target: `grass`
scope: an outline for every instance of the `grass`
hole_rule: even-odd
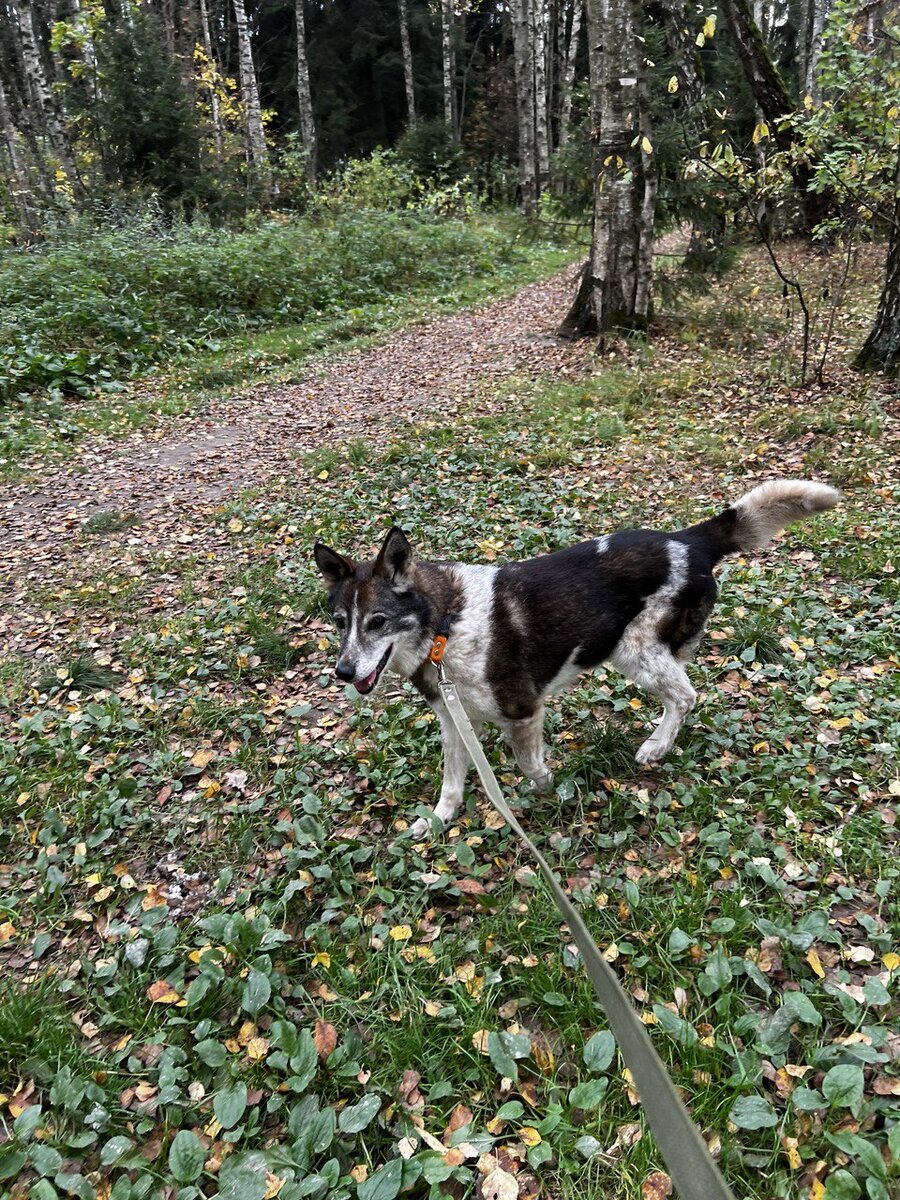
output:
[[[54,351],[71,344],[74,354],[96,341],[103,353],[103,380],[91,376],[94,367],[69,382],[40,374],[19,379],[16,355],[26,354],[10,335],[7,392],[0,411],[0,477],[11,479],[40,472],[71,455],[89,437],[121,438],[136,430],[149,430],[266,378],[269,383],[293,382],[312,360],[364,345],[389,331],[513,291],[570,261],[571,249],[533,239],[504,217],[459,223],[383,214],[373,236],[356,245],[359,261],[346,280],[334,281],[333,294],[316,299],[304,285],[315,258],[341,246],[327,278],[354,247],[354,235],[340,224],[322,231],[302,224],[235,235],[186,230],[175,236],[132,228],[108,234],[103,246],[74,234],[25,261],[18,251],[0,255],[0,293],[7,321],[19,337],[41,336]],[[127,354],[104,325],[110,318],[108,289],[128,280],[130,306],[138,295],[156,332]],[[96,276],[94,265],[98,253],[105,253],[109,278]],[[193,291],[171,281],[200,272]],[[0,359],[0,401],[4,400],[3,363]],[[33,350],[41,362],[51,352]],[[145,253],[148,239],[155,255]]]
[[[632,762],[654,712],[649,699],[612,671],[599,671],[552,704],[548,728],[557,789],[537,798],[494,733],[485,742],[504,783],[619,972],[737,1195],[755,1199],[895,1195],[900,1175],[900,1089],[896,1064],[897,878],[896,504],[895,402],[875,381],[835,380],[835,432],[785,422],[819,402],[769,377],[767,338],[746,325],[739,346],[707,352],[675,339],[564,383],[542,377],[487,383],[450,435],[438,420],[400,433],[382,454],[352,443],[311,457],[259,494],[247,490],[213,519],[229,532],[228,553],[186,556],[146,547],[122,599],[121,542],[83,529],[78,574],[40,597],[41,611],[69,614],[66,654],[48,636],[35,661],[9,656],[0,668],[0,957],[7,982],[0,994],[0,1177],[11,1195],[196,1195],[355,1197],[473,1193],[493,1154],[526,1194],[635,1200],[661,1162],[616,1054],[596,1052],[606,1024],[548,896],[474,787],[459,820],[431,846],[395,839],[435,799],[440,740],[430,711],[403,686],[374,702],[338,688],[329,670],[334,651],[307,549],[318,536],[353,554],[367,549],[398,514],[423,556],[498,560],[532,554],[628,523],[674,527],[707,515],[763,474],[809,473],[820,444],[848,481],[843,507],[796,530],[760,557],[731,559],[720,575],[720,600],[691,675],[701,701],[670,759],[652,772]],[[419,1130],[463,1146],[453,1155],[428,1149]],[[692,310],[703,342],[705,297]]]

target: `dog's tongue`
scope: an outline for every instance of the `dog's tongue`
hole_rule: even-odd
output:
[[[368,692],[374,685],[377,674],[377,667],[368,675],[354,684],[357,691],[364,693]]]

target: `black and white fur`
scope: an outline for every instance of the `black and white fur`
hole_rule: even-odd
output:
[[[718,515],[677,533],[631,530],[602,536],[531,560],[493,566],[415,562],[408,539],[398,527],[390,529],[375,561],[357,564],[318,542],[314,554],[329,591],[329,604],[342,639],[335,673],[365,695],[373,690],[386,670],[411,680],[437,711],[443,737],[444,769],[441,793],[433,814],[445,825],[453,819],[462,801],[469,757],[438,695],[436,668],[427,660],[430,648],[445,612],[452,624],[443,662],[476,729],[483,720],[493,722],[507,734],[522,772],[542,791],[553,785],[543,746],[544,700],[583,672],[607,661],[663,703],[662,720],[636,753],[639,765],[660,761],[671,749],[696,696],[683,665],[695,653],[715,599],[714,567],[727,554],[761,548],[788,524],[834,507],[840,494],[828,485],[803,481],[770,481],[755,488]],[[416,837],[427,833],[430,823],[418,820],[411,830]]]

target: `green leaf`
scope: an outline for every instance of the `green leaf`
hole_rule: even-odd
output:
[[[584,1047],[583,1056],[584,1061],[589,1070],[598,1074],[606,1070],[611,1064],[615,1051],[615,1040],[611,1032],[606,1029],[593,1034]]]
[[[224,1046],[214,1039],[205,1039],[198,1043],[195,1048],[196,1054],[204,1064],[214,1069],[222,1066],[228,1057]]]
[[[14,1134],[19,1142],[28,1142],[41,1124],[43,1119],[42,1107],[38,1105],[31,1105],[22,1111],[13,1123]]]
[[[879,1178],[870,1175],[866,1180],[866,1189],[870,1200],[892,1200],[885,1183]]]
[[[867,980],[864,987],[864,994],[867,1004],[874,1006],[882,1006],[890,1003],[891,997],[881,980],[876,976],[870,976]]]
[[[837,1170],[828,1176],[825,1191],[825,1200],[858,1200],[861,1194],[861,1188],[856,1179],[847,1170]]]
[[[242,997],[242,1007],[254,1017],[256,1016],[269,999],[271,995],[271,985],[268,976],[257,970],[251,969],[245,982]]]
[[[359,1184],[357,1190],[358,1200],[393,1200],[399,1193],[402,1183],[403,1159],[393,1159],[363,1182]]]
[[[344,1108],[338,1118],[338,1128],[342,1133],[355,1134],[366,1128],[381,1109],[381,1098],[378,1094],[372,1093],[363,1096],[357,1104]]]
[[[219,1174],[217,1200],[263,1200],[268,1189],[266,1177],[268,1163],[259,1151],[225,1158]]]
[[[791,1099],[795,1108],[801,1111],[808,1112],[827,1107],[826,1101],[818,1090],[804,1087],[798,1087],[791,1094]]]
[[[467,843],[461,842],[455,848],[455,856],[458,863],[465,868],[469,868],[475,864],[475,852]]]
[[[123,1135],[117,1135],[108,1140],[103,1147],[100,1158],[101,1165],[106,1166],[114,1165],[134,1146],[134,1142],[129,1138]]]
[[[848,1107],[856,1116],[862,1101],[864,1086],[864,1076],[861,1068],[855,1065],[845,1064],[833,1067],[826,1074],[822,1083],[822,1093],[833,1107]]]
[[[525,1110],[521,1102],[513,1100],[506,1103],[499,1109],[496,1115],[499,1119],[506,1120],[517,1120],[523,1116]]]
[[[169,1168],[174,1178],[180,1183],[194,1182],[201,1175],[206,1157],[206,1152],[202,1144],[192,1131],[183,1129],[176,1134],[170,1147],[168,1159]]]
[[[672,930],[669,937],[667,946],[669,954],[674,955],[678,955],[682,953],[692,944],[694,940],[691,936],[681,929],[677,927]]]
[[[491,1031],[488,1036],[488,1048],[490,1060],[500,1076],[508,1078],[514,1081],[518,1081],[518,1070],[517,1065],[499,1033]]]
[[[577,1140],[575,1147],[579,1154],[588,1161],[590,1159],[603,1152],[603,1144],[591,1135],[584,1135]]]
[[[740,1129],[752,1130],[776,1126],[779,1120],[778,1116],[771,1105],[762,1096],[743,1096],[736,1101],[729,1114],[729,1120]]]
[[[213,1103],[213,1111],[223,1128],[227,1130],[233,1128],[240,1120],[245,1112],[247,1100],[247,1086],[242,1080],[231,1087],[219,1092],[216,1096]]]
[[[607,1090],[609,1080],[605,1077],[589,1080],[579,1084],[569,1092],[568,1100],[571,1106],[582,1109],[591,1109],[599,1105]]]
[[[61,1168],[63,1159],[59,1151],[40,1142],[34,1142],[29,1149],[29,1158],[36,1171],[41,1175],[55,1175]]]
[[[0,1180],[16,1177],[27,1161],[27,1155],[23,1149],[13,1146],[0,1149]]]
[[[822,1020],[821,1015],[811,1000],[805,993],[795,991],[784,994],[783,1006],[791,1011],[797,1020],[809,1025],[816,1026],[820,1025]]]

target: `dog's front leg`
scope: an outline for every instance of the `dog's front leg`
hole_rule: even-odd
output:
[[[469,755],[443,703],[439,699],[434,705],[441,727],[443,754],[443,777],[440,795],[433,814],[446,826],[452,821],[461,806],[465,781],[470,763]],[[411,826],[410,836],[420,839],[427,836],[432,830],[431,820],[421,817]],[[477,735],[481,723],[472,721],[473,728]]]
[[[520,768],[531,781],[538,793],[548,793],[553,787],[553,775],[546,763],[546,751],[543,740],[544,706],[540,704],[533,714],[528,718],[506,721],[502,726],[509,739]]]

